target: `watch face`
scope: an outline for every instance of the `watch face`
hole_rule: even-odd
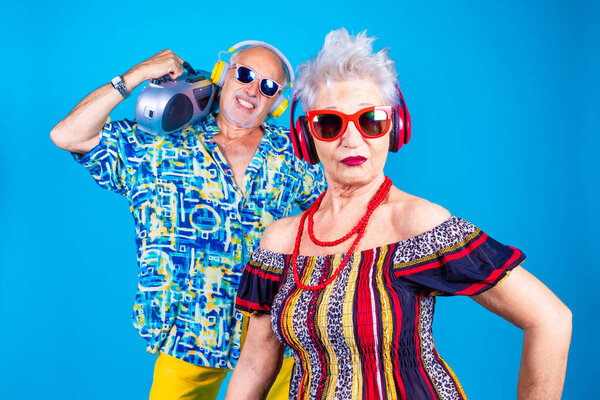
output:
[[[123,80],[121,76],[117,76],[111,80],[111,83],[114,88],[125,98],[129,97],[130,95],[129,91],[127,89]]]

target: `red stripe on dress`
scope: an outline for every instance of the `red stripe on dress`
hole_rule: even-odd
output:
[[[263,305],[249,301],[240,298],[236,298],[236,305],[238,305],[249,310],[257,311],[260,310],[269,311],[271,307],[264,305]]]
[[[307,373],[305,369],[303,372],[303,374],[299,388],[298,395],[297,399],[300,400],[304,398],[304,390],[306,383]]]
[[[379,399],[376,377],[376,361],[373,352],[378,350],[374,348],[373,327],[373,315],[374,311],[371,306],[371,291],[369,287],[372,283],[369,278],[369,274],[370,270],[373,266],[373,257],[372,252],[364,252],[364,257],[361,261],[358,267],[357,290],[356,337],[357,341],[363,361],[364,379],[363,396],[365,399],[374,400]]]
[[[384,265],[386,269],[384,273],[385,282],[388,289],[388,294],[393,304],[393,311],[395,315],[394,321],[397,323],[395,327],[396,331],[393,339],[393,343],[398,344],[400,341],[400,337],[402,326],[402,310],[398,296],[392,285],[390,277],[390,266],[392,265],[391,258],[397,249],[397,245],[391,248],[385,258]],[[402,378],[400,373],[401,369],[399,362],[400,357],[399,346],[396,347],[397,356],[393,359],[395,381],[400,391],[400,398],[403,400],[407,400],[406,393]]]
[[[280,280],[280,276],[275,275],[268,273],[264,271],[260,268],[254,268],[253,264],[248,264],[248,266],[247,270],[252,274],[257,275],[262,278],[277,282]]]
[[[488,236],[483,232],[482,235],[476,240],[470,243],[467,247],[456,253],[450,254],[429,263],[419,266],[420,267],[402,269],[396,272],[395,271],[396,276],[401,276],[419,272],[426,270],[435,268],[454,260],[458,259],[469,254],[474,250],[486,240]]]
[[[421,342],[419,333],[420,311],[420,298],[423,296],[420,293],[416,300],[416,307],[415,314],[416,312],[415,323],[415,338],[417,357],[417,362],[419,366],[419,370],[423,378],[427,384],[430,390],[433,399],[436,399],[437,397],[433,388],[431,384],[430,380],[423,367],[423,362],[421,358]]]
[[[521,251],[513,247],[509,247],[513,249],[513,253],[507,262],[500,268],[495,270],[483,281],[472,285],[467,288],[455,293],[457,295],[472,295],[481,289],[488,285],[493,284],[504,271],[518,259],[522,255]]]

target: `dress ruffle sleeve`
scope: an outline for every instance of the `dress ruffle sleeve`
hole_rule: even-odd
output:
[[[257,248],[251,255],[242,276],[236,299],[236,309],[246,315],[250,316],[256,313],[266,314],[270,314],[273,301],[277,293],[278,293],[284,270],[286,259],[285,255]]]
[[[519,249],[501,244],[472,224],[460,218],[452,217],[430,231],[406,241],[396,254],[393,266],[393,272],[395,276],[406,281],[410,286],[429,295],[477,295],[495,286],[507,276],[510,271],[522,263],[526,257]]]

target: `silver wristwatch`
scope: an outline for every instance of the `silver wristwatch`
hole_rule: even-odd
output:
[[[118,75],[119,76],[114,77],[111,81],[112,86],[125,98],[129,97],[130,93],[127,89],[123,80],[122,76]]]

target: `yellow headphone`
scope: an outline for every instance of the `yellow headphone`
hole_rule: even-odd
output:
[[[241,48],[242,47],[254,47],[259,46],[268,48],[277,54],[283,63],[290,80],[289,87],[292,87],[294,79],[294,72],[291,64],[282,52],[273,46],[265,42],[253,40],[246,40],[238,43],[232,46],[227,52],[221,51],[219,54],[219,60],[215,65],[211,74],[211,81],[215,84],[220,87],[224,84],[225,78],[230,68],[230,63],[225,61],[220,61],[221,53],[232,53]],[[275,102],[269,111],[269,115],[276,118],[280,116],[286,109],[288,105],[288,101],[282,93],[280,93]]]

